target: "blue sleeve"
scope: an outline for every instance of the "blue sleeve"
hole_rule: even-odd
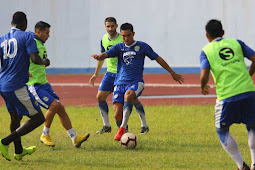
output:
[[[105,50],[102,44],[102,39],[101,41],[101,53],[105,52]]]
[[[249,47],[242,41],[241,40],[237,40],[239,43],[241,45],[244,56],[245,57],[249,58],[248,59],[253,55],[255,54],[254,50],[253,50]]]
[[[145,45],[145,55],[149,57],[151,60],[155,60],[159,55],[153,51],[153,50],[148,44],[144,43]]]
[[[35,52],[39,52],[35,41],[32,34],[28,32],[26,34],[26,49],[28,54],[34,53]]]
[[[204,69],[205,68],[209,68],[210,70],[210,65],[206,55],[203,50],[202,52],[201,50],[200,59],[200,70]]]
[[[108,50],[105,52],[107,53],[109,58],[115,57],[119,56],[120,52],[120,48],[119,44],[117,44],[113,46]]]

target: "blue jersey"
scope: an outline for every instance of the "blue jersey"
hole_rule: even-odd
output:
[[[31,53],[38,52],[37,46],[32,34],[27,32],[25,32],[15,28],[12,28],[10,32],[1,37],[0,42],[1,46],[0,53],[1,62],[0,83],[0,91],[5,92],[15,91],[15,90],[25,86],[29,79],[29,67],[30,61],[29,54]]]
[[[154,52],[152,48],[147,44],[143,42],[139,41],[135,41],[131,46],[127,46],[123,43],[116,44],[107,51],[106,52],[108,55],[108,57],[113,57],[118,56],[117,73],[117,75],[114,83],[115,85],[128,84],[133,84],[137,82],[144,82],[143,80],[143,76],[144,64],[145,56],[148,56],[151,60],[155,60],[158,56],[158,54]]]

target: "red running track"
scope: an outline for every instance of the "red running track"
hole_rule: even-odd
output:
[[[61,84],[70,83],[80,83],[87,84],[91,75],[47,75],[48,80],[53,86],[54,91],[57,93],[60,98],[61,102],[65,105],[84,106],[97,106],[96,93],[97,95],[98,86],[61,86]],[[167,85],[169,84],[174,85],[179,85],[172,78],[169,74],[144,74],[145,88],[143,92],[142,96],[179,95],[201,95],[199,86],[200,82],[200,74],[183,74],[185,81],[182,86],[174,87],[161,87],[162,84]],[[215,103],[216,97],[204,98],[167,98],[139,99],[144,105],[214,105]],[[99,75],[95,83],[100,83],[103,75]],[[107,100],[110,105],[112,101],[112,95],[110,95]],[[215,94],[215,88],[210,88],[210,94]],[[210,78],[209,84],[214,84],[212,78]],[[0,98],[0,105],[4,104],[3,100]],[[54,83],[62,83],[59,85],[55,86]],[[191,86],[193,85],[198,85],[195,87]],[[146,86],[146,84],[151,86]]]

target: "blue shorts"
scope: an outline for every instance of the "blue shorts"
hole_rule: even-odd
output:
[[[240,100],[231,102],[227,102],[222,100],[216,100],[215,111],[215,124],[216,128],[222,128],[229,127],[231,124],[236,123],[243,123],[247,125],[255,123],[255,95],[251,95],[253,96],[247,96],[249,97]]]
[[[126,92],[126,91],[131,90],[133,90],[136,94],[136,98],[138,98],[142,93],[144,89],[144,83],[142,82],[136,82],[138,83],[127,85],[119,85],[115,86],[113,94],[113,103],[118,102],[124,104],[124,96]]]
[[[114,73],[106,72],[99,86],[99,89],[97,90],[102,91],[109,91],[113,92],[114,86],[114,81],[116,77],[116,74]]]
[[[58,102],[59,100],[59,98],[54,91],[49,83],[47,83],[42,85],[41,84],[37,84],[31,85],[28,86],[30,91],[34,96],[37,101],[38,101],[40,105],[46,109],[50,108],[49,107],[56,98]]]
[[[32,116],[36,114],[40,111],[41,111],[40,107],[38,103],[35,99],[34,97],[29,91],[26,85],[23,87],[14,91],[8,92],[0,92],[1,95],[5,101],[7,109],[9,113],[13,113],[15,112],[19,114],[17,115],[21,115]]]

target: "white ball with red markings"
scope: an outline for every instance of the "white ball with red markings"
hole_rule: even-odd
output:
[[[137,138],[135,134],[131,133],[127,132],[129,133],[122,134],[124,135],[122,136],[120,142],[121,140],[121,146],[128,149],[132,149],[136,147],[137,145]]]

